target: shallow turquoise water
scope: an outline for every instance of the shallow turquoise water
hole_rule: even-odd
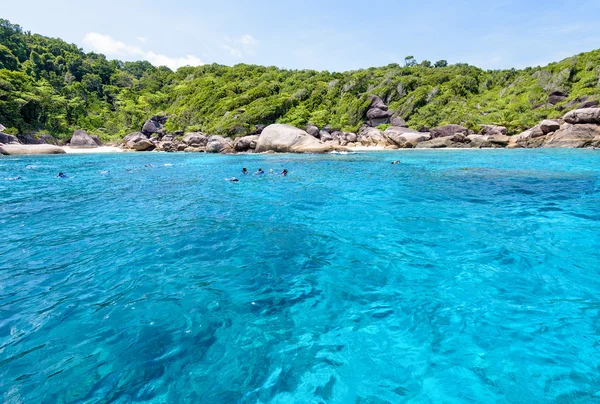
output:
[[[136,154],[0,158],[0,396],[3,402],[76,402],[334,403],[600,402],[600,152],[576,150],[424,151],[336,156],[267,155],[257,156],[220,156],[185,154]],[[290,170],[290,176],[240,176],[240,167]],[[223,181],[232,175],[242,178],[240,184]],[[55,178],[60,170],[71,178]],[[21,181],[1,180],[21,175]],[[388,164],[399,157],[401,165]]]

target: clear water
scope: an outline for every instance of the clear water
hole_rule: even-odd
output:
[[[0,179],[21,176],[21,181],[0,181],[0,400],[9,403],[149,402],[259,403],[453,403],[592,402],[600,398],[600,152],[579,150],[422,151],[334,156],[269,155],[257,156],[221,156],[182,154],[136,154],[0,158]],[[290,175],[240,176],[240,167],[290,170]],[[232,175],[242,178],[238,184],[223,180]],[[70,175],[67,179],[55,178],[59,170]]]

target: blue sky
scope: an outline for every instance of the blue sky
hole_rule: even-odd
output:
[[[335,71],[343,71],[402,62],[408,54],[420,61],[445,59],[452,63],[463,62],[491,69],[544,65],[584,51],[600,48],[600,1],[585,2],[570,0],[525,1],[499,0],[494,2],[465,0],[401,1],[381,0],[377,2],[309,0],[289,1],[232,0],[222,1],[154,1],[22,0],[8,1],[2,5],[1,16],[33,32],[64,39],[90,51],[99,51],[111,58],[126,60],[148,59],[155,64],[166,64],[172,67],[187,64],[217,63],[230,65],[244,63]]]

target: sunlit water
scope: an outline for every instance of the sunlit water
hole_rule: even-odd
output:
[[[0,158],[0,401],[12,403],[132,402],[275,403],[331,403],[591,402],[600,398],[600,151],[567,150],[423,151],[335,156],[273,155],[251,156],[216,156],[196,154],[140,154]],[[289,169],[290,175],[241,176],[240,168]],[[223,180],[231,176],[241,177],[238,184]],[[70,178],[55,178],[60,170]]]

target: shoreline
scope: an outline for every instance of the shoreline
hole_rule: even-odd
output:
[[[122,148],[115,146],[100,146],[96,148],[76,148],[68,146],[60,146],[67,154],[96,154],[117,153],[121,153],[126,152]]]

